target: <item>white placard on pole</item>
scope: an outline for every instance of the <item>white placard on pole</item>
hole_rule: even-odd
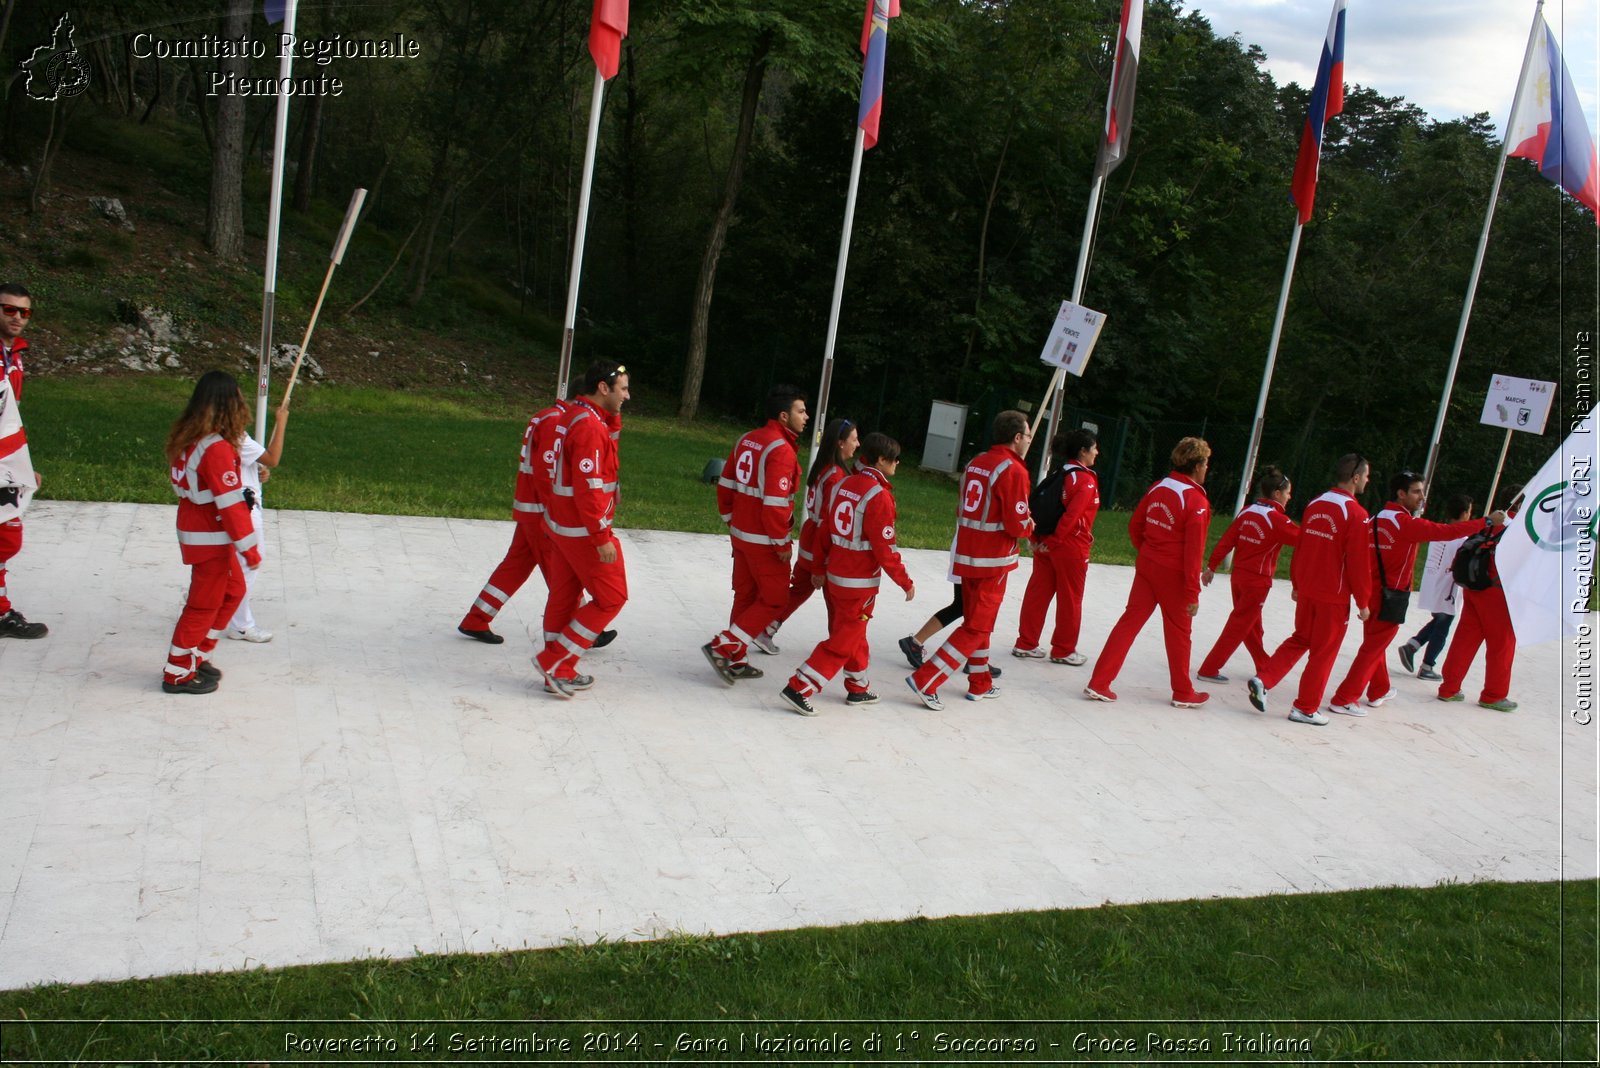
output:
[[[1544,432],[1555,391],[1555,384],[1551,382],[1525,379],[1495,374],[1492,378],[1480,419],[1481,423],[1506,429],[1539,434]]]
[[[1040,356],[1042,363],[1059,368],[1080,378],[1106,319],[1105,314],[1068,301],[1063,301]]]

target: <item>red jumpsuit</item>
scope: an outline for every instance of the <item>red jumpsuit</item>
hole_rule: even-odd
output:
[[[0,523],[0,616],[13,609],[7,590],[7,562],[21,551],[23,543],[23,524],[20,517]],[[13,398],[20,404],[23,389],[24,369],[21,356],[28,346],[24,338],[17,337],[13,342],[9,354],[0,354],[0,368],[10,383]]]
[[[1208,568],[1214,572],[1231,550],[1234,554],[1230,583],[1233,608],[1218,638],[1199,669],[1201,676],[1218,676],[1231,655],[1243,644],[1252,660],[1254,671],[1259,672],[1269,658],[1263,641],[1262,608],[1271,590],[1282,546],[1299,544],[1300,528],[1288,518],[1281,505],[1269,498],[1263,498],[1239,512],[1210,554]]]
[[[835,489],[852,472],[835,463],[829,463],[807,489],[805,505],[805,517],[799,538],[787,604],[777,619],[766,628],[770,636],[804,603],[809,599],[816,588],[812,582],[812,575],[823,573],[817,562],[819,553],[824,555],[829,532],[824,520]],[[832,630],[831,615],[828,623]]]
[[[1173,700],[1197,698],[1190,673],[1191,621],[1187,606],[1198,604],[1201,568],[1210,518],[1209,501],[1202,487],[1187,475],[1174,471],[1148,489],[1130,519],[1129,534],[1137,553],[1135,573],[1126,609],[1111,631],[1096,664],[1088,687],[1107,696],[1136,637],[1155,609],[1160,607]]]
[[[164,674],[166,683],[188,683],[211,652],[246,592],[238,552],[252,568],[261,563],[257,537],[242,486],[238,453],[233,445],[214,434],[204,437],[184,451],[169,472],[179,503],[175,525],[183,562],[191,565],[191,582],[186,601],[174,631]]]
[[[743,436],[732,449],[717,488],[719,514],[728,527],[732,545],[734,598],[729,627],[712,638],[713,651],[734,665],[746,663],[751,636],[764,632],[783,612],[789,601],[791,576],[789,538],[793,525],[793,494],[801,479],[794,447],[797,434],[774,418]]]
[[[570,677],[576,674],[578,661],[621,610],[628,598],[625,561],[612,529],[618,490],[617,438],[621,428],[621,417],[592,405],[587,397],[578,397],[557,422],[551,467],[552,479],[544,517],[548,535],[544,564],[549,593],[545,615],[546,645],[534,659],[547,675]],[[617,557],[611,564],[601,563],[597,549],[609,543],[616,547]],[[579,599],[586,590],[590,599],[579,608]]]
[[[911,675],[912,683],[920,692],[935,695],[948,678],[968,666],[969,693],[978,697],[994,687],[989,667],[990,642],[1009,574],[1018,564],[1018,540],[1032,535],[1035,526],[1027,503],[1031,484],[1025,468],[1009,445],[996,445],[970,462],[963,472],[955,541],[952,551],[952,572],[961,580],[964,614],[956,631]]]
[[[522,440],[513,506],[514,528],[510,547],[460,624],[461,629],[475,631],[487,630],[498,613],[538,567],[545,552],[545,535],[543,494],[548,491],[556,425],[568,406],[567,401],[557,400],[553,405],[536,413],[527,424]]]
[[[1347,628],[1352,597],[1359,609],[1370,607],[1372,553],[1366,539],[1369,515],[1352,494],[1334,487],[1310,503],[1302,516],[1300,543],[1291,562],[1291,580],[1297,596],[1294,630],[1256,674],[1267,689],[1275,687],[1307,652],[1309,656],[1293,706],[1304,715],[1317,713],[1335,660]]]
[[[1087,567],[1093,540],[1093,526],[1100,504],[1097,479],[1093,471],[1075,463],[1067,463],[1061,494],[1063,513],[1054,531],[1035,545],[1032,572],[1023,597],[1016,648],[1030,651],[1039,645],[1046,614],[1053,599],[1056,603],[1056,617],[1049,654],[1057,660],[1077,651]]]
[[[1466,520],[1455,523],[1439,523],[1417,518],[1390,501],[1371,519],[1364,543],[1373,557],[1370,600],[1372,613],[1363,625],[1363,639],[1352,665],[1330,700],[1334,705],[1352,705],[1359,701],[1364,691],[1369,700],[1383,699],[1392,689],[1385,656],[1399,629],[1399,624],[1385,622],[1377,618],[1383,595],[1377,562],[1381,557],[1383,579],[1390,589],[1410,591],[1418,544],[1425,542],[1448,541],[1470,536],[1482,528],[1483,520]],[[1377,549],[1373,548],[1373,530],[1377,531]]]
[[[913,585],[897,550],[895,533],[896,507],[888,481],[877,468],[867,468],[843,480],[833,494],[826,551],[821,561],[828,581],[823,595],[830,600],[829,636],[817,646],[788,682],[790,687],[806,697],[819,692],[843,667],[846,690],[852,694],[871,691],[867,671],[871,661],[867,630],[883,572],[905,591]]]
[[[1497,571],[1491,562],[1490,573],[1496,584],[1485,590],[1473,590],[1462,587],[1462,605],[1455,633],[1441,669],[1442,680],[1438,692],[1439,697],[1451,697],[1460,692],[1465,676],[1480,646],[1486,646],[1485,678],[1479,701],[1492,704],[1509,696],[1511,673],[1516,647],[1515,633]]]

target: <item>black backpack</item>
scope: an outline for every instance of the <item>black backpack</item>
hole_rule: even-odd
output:
[[[1042,539],[1054,533],[1064,513],[1062,501],[1062,490],[1066,475],[1073,465],[1067,464],[1057,469],[1031,491],[1028,503],[1035,525],[1035,539]]]
[[[1491,576],[1490,569],[1500,532],[1505,528],[1486,524],[1484,529],[1466,539],[1459,549],[1451,565],[1451,574],[1456,583],[1467,590],[1482,591],[1497,585]]]

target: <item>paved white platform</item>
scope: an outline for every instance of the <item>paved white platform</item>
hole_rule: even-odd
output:
[[[952,685],[943,714],[912,700],[894,642],[947,600],[943,552],[908,553],[922,595],[910,605],[888,593],[873,627],[881,705],[847,710],[835,689],[812,720],[784,711],[775,692],[822,633],[821,601],[810,603],[782,633],[783,656],[757,658],[769,678],[725,688],[696,649],[727,616],[729,564],[725,538],[624,531],[634,598],[616,624],[622,637],[586,662],[598,685],[569,703],[536,690],[525,633],[543,606],[543,583],[535,577],[499,618],[507,643],[493,648],[458,637],[453,627],[508,543],[510,523],[274,511],[256,614],[278,637],[269,645],[222,642],[223,689],[211,697],[164,696],[160,667],[186,582],[168,506],[38,503],[9,584],[21,610],[52,628],[45,640],[0,642],[0,989],[30,984],[646,936],[669,931],[726,932],[892,918],[1464,880],[1545,880],[1596,875],[1596,727],[1576,727],[1565,714],[1560,644],[1522,650],[1515,669],[1516,715],[1435,702],[1431,685],[1400,678],[1401,699],[1368,717],[1311,729],[1251,710],[1237,681],[1196,712],[1168,708],[1159,627],[1151,621],[1107,706],[1079,697],[1088,670],[1002,656],[1004,698],[969,704]],[[1095,653],[1126,598],[1130,569],[1092,567],[1084,646]],[[1227,616],[1226,582],[1206,592],[1196,630],[1202,653]],[[1282,583],[1267,605],[1269,644],[1288,633],[1292,605]],[[1028,563],[1013,578],[996,644],[1009,649]],[[1250,672],[1242,653],[1229,668],[1240,680]],[[1356,649],[1353,626],[1338,671]]]

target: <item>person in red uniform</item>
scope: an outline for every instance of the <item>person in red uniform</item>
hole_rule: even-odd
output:
[[[860,445],[858,429],[849,419],[837,418],[829,422],[817,446],[818,462],[814,463],[808,476],[805,500],[805,516],[797,546],[787,603],[780,615],[761,633],[753,636],[752,645],[764,653],[775,655],[780,651],[772,640],[785,621],[818,589],[823,588],[822,572],[816,562],[820,542],[826,543],[828,535],[825,517],[832,493],[843,480],[855,471],[853,459]]]
[[[801,481],[794,444],[808,420],[804,393],[792,385],[776,385],[769,391],[765,404],[766,424],[743,435],[733,447],[717,487],[719,514],[729,529],[733,562],[732,586],[734,597],[729,626],[700,648],[724,683],[763,677],[747,660],[752,636],[762,634],[788,605],[791,580],[791,534],[793,527],[793,496]]]
[[[628,370],[616,361],[599,360],[589,366],[583,378],[585,393],[576,398],[558,420],[551,455],[551,482],[543,516],[548,536],[543,560],[549,593],[544,617],[545,645],[533,660],[545,680],[545,691],[563,699],[592,686],[594,677],[577,672],[579,661],[620,612],[628,597],[625,560],[612,528],[618,496],[619,468],[617,443],[621,427],[620,409],[630,396]],[[585,591],[590,599],[579,605]]]
[[[1381,606],[1385,587],[1410,593],[1419,543],[1454,540],[1472,535],[1482,528],[1482,522],[1473,519],[1455,523],[1439,523],[1415,517],[1424,500],[1424,478],[1415,472],[1404,471],[1394,476],[1390,483],[1391,499],[1372,517],[1364,537],[1367,550],[1372,557],[1370,606],[1375,610],[1363,623],[1363,641],[1350,668],[1330,699],[1330,712],[1358,717],[1367,715],[1360,702],[1364,691],[1368,707],[1380,707],[1395,695],[1386,664],[1386,651],[1399,630],[1399,624],[1382,621],[1376,609]],[[1504,523],[1505,513],[1499,510],[1486,519],[1492,524]]]
[[[843,667],[848,706],[873,704],[879,700],[869,683],[870,650],[866,632],[884,572],[912,600],[916,591],[896,548],[896,507],[889,481],[899,463],[900,445],[885,434],[871,433],[860,443],[861,469],[840,482],[832,496],[826,538],[816,542],[820,555],[813,564],[822,566],[825,577],[824,597],[829,601],[829,633],[794,674],[779,696],[798,714],[811,717],[817,712],[808,699],[821,691]]]
[[[1370,474],[1368,462],[1357,453],[1342,456],[1335,465],[1335,485],[1308,505],[1302,516],[1300,542],[1291,561],[1291,581],[1296,602],[1294,630],[1246,685],[1250,702],[1258,711],[1267,711],[1266,693],[1282,680],[1302,657],[1310,654],[1288,717],[1292,722],[1321,726],[1330,722],[1319,706],[1347,627],[1352,598],[1363,622],[1369,618],[1372,593],[1371,584],[1372,554],[1367,540],[1369,515],[1356,497],[1366,489]]]
[[[1043,658],[1047,653],[1039,645],[1045,617],[1053,599],[1056,605],[1056,619],[1048,654],[1050,662],[1080,667],[1087,659],[1077,648],[1081,624],[1082,603],[1093,536],[1093,526],[1100,504],[1097,479],[1092,469],[1099,450],[1096,436],[1088,430],[1080,429],[1060,432],[1052,447],[1052,455],[1065,459],[1060,501],[1063,511],[1053,533],[1033,541],[1033,567],[1023,598],[1018,634],[1012,652],[1015,657]]]
[[[258,568],[262,559],[241,477],[239,456],[234,443],[242,439],[250,415],[236,380],[224,371],[210,371],[199,380],[185,410],[171,430],[165,446],[173,488],[179,499],[176,526],[183,562],[191,566],[190,588],[171,640],[161,688],[168,694],[207,694],[217,690],[221,674],[208,659],[247,590],[242,567]]]
[[[969,701],[999,696],[989,665],[991,639],[1009,573],[1017,567],[1019,540],[1033,535],[1034,524],[1028,505],[1030,482],[1023,460],[1033,439],[1031,430],[1023,413],[1008,409],[997,414],[991,428],[991,447],[968,464],[962,475],[956,534],[951,553],[953,575],[961,580],[963,615],[960,627],[905,680],[915,695],[928,709],[943,710],[938,690],[952,676],[967,668]]]
[[[1200,437],[1184,437],[1171,454],[1172,472],[1148,489],[1130,518],[1129,534],[1137,553],[1135,572],[1127,606],[1107,638],[1084,693],[1091,700],[1114,701],[1118,698],[1111,688],[1136,637],[1156,607],[1161,611],[1173,706],[1183,708],[1200,707],[1210,696],[1195,690],[1190,674],[1191,626],[1198,609],[1202,564],[1210,518],[1209,501],[1202,487],[1209,470],[1210,446]]]
[[[31,296],[26,288],[16,283],[0,284],[0,371],[9,382],[13,398],[20,404],[25,373],[22,357],[29,345],[22,336],[32,315]],[[12,606],[7,587],[7,569],[9,560],[20,552],[23,544],[23,523],[20,517],[0,523],[0,638],[38,639],[49,633],[46,624],[29,621]],[[42,485],[42,479],[35,472],[36,484]]]
[[[1493,585],[1483,591],[1461,586],[1462,606],[1459,621],[1444,662],[1437,699],[1448,702],[1463,701],[1462,684],[1480,646],[1486,646],[1485,678],[1478,702],[1481,707],[1508,713],[1517,710],[1518,703],[1509,699],[1512,667],[1516,649],[1515,634],[1497,569],[1491,556],[1489,572]],[[1491,554],[1505,528],[1503,522],[1489,540]]]
[[[1293,491],[1290,480],[1278,468],[1269,466],[1256,478],[1256,501],[1240,511],[1213,549],[1200,581],[1208,587],[1229,552],[1234,554],[1231,577],[1232,611],[1215,643],[1196,674],[1201,681],[1225,684],[1229,679],[1221,672],[1229,657],[1243,644],[1252,660],[1254,672],[1259,672],[1267,661],[1261,610],[1271,590],[1281,548],[1299,542],[1300,529],[1284,511]]]
[[[510,546],[458,626],[459,633],[489,644],[500,644],[505,640],[490,628],[497,614],[539,566],[545,541],[541,487],[550,483],[549,458],[541,463],[540,432],[544,428],[544,449],[553,448],[556,424],[569,405],[565,400],[559,400],[533,415],[525,428],[520,449],[518,473],[515,485],[512,517],[515,525]]]

